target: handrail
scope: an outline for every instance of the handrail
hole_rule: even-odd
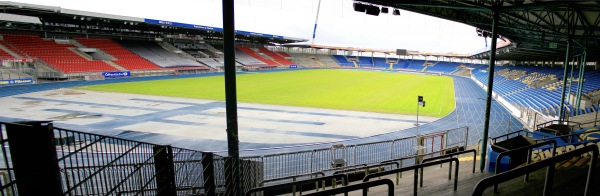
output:
[[[474,163],[473,166],[473,173],[475,173],[475,164],[476,154],[477,150],[473,149],[469,150],[466,150],[452,153],[440,156],[435,157],[427,158],[422,161],[422,163],[428,162],[439,159],[447,158],[455,156],[461,154],[465,154],[471,152],[473,152]]]
[[[549,140],[551,141],[547,141],[527,146],[522,147],[507,151],[499,153],[496,159],[495,169],[494,171],[496,175],[499,174],[500,162],[503,157],[513,154],[518,152],[527,151],[527,166],[531,163],[530,159],[531,155],[531,150],[534,148],[552,144],[552,147],[551,153],[553,157],[556,147],[556,141],[554,140]],[[497,192],[498,186],[496,185],[498,184],[494,185],[494,192]],[[529,174],[528,172],[525,176],[525,180],[528,180]]]
[[[573,157],[587,153],[592,151],[592,156],[590,166],[589,166],[584,195],[590,195],[591,193],[589,190],[591,183],[592,178],[595,174],[596,167],[598,155],[598,147],[594,145],[591,145],[552,157],[539,162],[538,162],[518,168],[499,174],[485,178],[478,182],[472,192],[472,196],[477,196],[482,195],[487,187],[513,179],[527,173],[541,169],[545,167],[548,167],[545,178],[544,191],[544,195],[548,194],[549,190],[552,186],[552,181],[554,177],[554,168],[556,163],[567,160]]]
[[[389,165],[395,165],[397,169],[401,167],[399,163],[397,162],[392,161],[390,162],[381,162],[380,164],[372,165],[365,166],[361,168],[357,168],[345,170],[337,171],[333,173],[336,174],[344,174],[348,172],[365,169],[365,176],[368,175],[369,175],[369,169],[372,168],[376,168]],[[397,183],[398,185],[400,176],[397,172],[396,177],[396,185]],[[380,170],[379,172],[381,172]]]
[[[365,182],[358,184],[351,185],[343,187],[336,188],[308,194],[305,195],[308,196],[313,196],[328,195],[332,195],[344,193],[346,194],[351,191],[354,191],[382,185],[387,185],[388,189],[388,196],[393,196],[394,194],[394,185],[392,181],[388,179],[381,179],[375,181]]]
[[[550,144],[552,144],[554,150],[556,147],[556,141],[552,140],[548,141],[547,141],[540,143],[538,143],[522,147],[507,151],[503,152],[500,152],[497,157],[496,160],[495,170],[496,174],[498,174],[499,168],[499,161],[505,156],[507,156],[515,153],[520,152],[527,150],[529,154],[530,152],[531,154],[531,149],[534,148],[544,146]]]
[[[360,167],[353,168],[351,169],[347,169],[333,172],[335,173],[333,174],[340,174],[350,172],[352,172],[364,169],[374,168],[391,165],[396,165],[396,168],[400,168],[400,164],[396,162],[384,162],[386,163],[381,162],[383,163],[372,165],[367,165]]]
[[[594,130],[592,131],[586,131],[578,133],[574,133],[566,135],[556,136],[544,138],[537,139],[538,141],[541,140],[545,140],[552,139],[561,138],[567,136],[571,136],[584,134],[589,133],[600,132],[600,130]]]
[[[345,186],[348,184],[348,178],[346,175],[342,174],[334,174],[334,175],[315,178],[299,181],[290,182],[286,183],[268,186],[252,188],[244,194],[247,196],[249,196],[253,193],[257,193],[256,192],[279,188],[292,186],[293,187],[307,183],[313,182],[317,182],[323,180],[332,179],[336,179],[339,177],[341,177],[343,181],[342,180],[342,185]]]
[[[302,174],[290,176],[283,177],[277,178],[273,178],[261,181],[260,184],[265,184],[263,183],[269,182],[281,180],[291,179],[304,176],[308,176],[312,177],[313,175],[315,176],[322,175],[320,176],[325,176],[324,172],[312,172],[314,173],[306,174]]]
[[[368,181],[372,178],[384,176],[411,170],[414,170],[414,195],[417,196],[418,180],[419,177],[418,172],[419,174],[418,169],[426,167],[450,162],[454,162],[456,163],[455,168],[454,189],[456,192],[457,188],[459,168],[459,163],[458,158],[448,158],[450,159],[445,159],[441,160],[418,164],[412,166],[400,168],[398,169],[386,171],[381,172],[368,175],[363,179],[363,183]],[[365,195],[367,190],[365,190],[367,189],[363,190],[363,195]]]
[[[549,121],[536,125],[536,127],[539,126],[548,124],[552,125],[554,121],[555,122],[558,122],[558,124],[566,125],[570,125],[570,123],[574,123],[580,126],[581,128],[581,123],[573,121],[562,121],[556,120],[552,120],[550,121]],[[575,126],[577,125],[572,125]]]
[[[599,120],[595,119],[595,120],[584,122],[577,122],[581,124],[580,125],[592,124],[593,123],[595,128],[596,124],[597,126],[597,122],[600,122]],[[598,113],[597,111],[596,113]]]
[[[475,173],[476,165],[476,155],[477,151],[474,149],[470,149],[472,150],[461,151],[440,156],[436,157],[429,158],[422,160],[422,163],[430,162],[430,161],[447,158],[451,158],[451,157],[472,152],[473,154],[473,166],[472,173]],[[420,187],[424,186],[423,185],[423,169],[421,169],[420,176]],[[452,169],[452,162],[450,162],[449,169],[449,179],[451,179]]]
[[[521,132],[526,132],[526,136],[530,136],[528,135],[532,132],[530,132],[524,129],[523,129],[513,132],[505,134],[492,138],[491,137],[492,143],[496,143],[497,139],[504,137],[506,137],[506,139],[510,139],[508,137],[511,135],[515,134],[520,135]]]
[[[147,189],[139,190],[141,189],[134,190],[130,190],[117,192],[116,196],[120,196],[124,194],[131,193],[137,193],[139,194],[141,192],[158,191],[156,188],[151,188],[153,189]],[[200,190],[204,188],[205,187],[199,187],[187,186],[185,187],[177,187],[176,189],[177,191],[188,190]]]

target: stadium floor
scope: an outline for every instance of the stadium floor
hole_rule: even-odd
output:
[[[41,120],[61,120],[54,123],[59,127],[115,136],[128,139],[150,142],[197,150],[221,150],[226,149],[225,135],[224,102],[109,93],[104,93],[65,89],[71,87],[114,82],[165,79],[173,76],[161,77],[135,78],[86,82],[70,82],[8,87],[4,87],[0,95],[0,107],[7,109],[0,114],[0,121]],[[383,114],[347,111],[239,103],[240,127],[240,149],[248,149],[243,154],[251,155],[276,153],[330,147],[333,143],[342,141],[346,144],[357,144],[376,141],[390,140],[415,134],[414,116]],[[421,122],[433,122],[422,125],[419,129],[421,133],[426,133],[468,126],[470,143],[476,143],[481,137],[485,107],[485,92],[469,78],[454,77],[456,102],[456,110],[435,122],[436,118],[420,118]],[[490,136],[500,135],[508,131],[521,129],[523,125],[498,103],[493,102],[490,124]],[[274,150],[269,147],[279,147]],[[97,94],[109,95],[104,97]]]

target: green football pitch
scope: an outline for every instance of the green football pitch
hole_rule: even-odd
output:
[[[415,115],[417,108],[417,95],[425,96],[426,106],[419,108],[419,115],[440,117],[452,112],[455,106],[454,87],[452,78],[445,76],[436,76],[370,71],[348,70],[298,70],[296,71],[268,72],[241,74],[237,74],[237,90],[238,102],[322,108]],[[102,91],[189,98],[193,98],[223,101],[225,99],[224,82],[224,76],[203,77],[120,83],[82,87],[79,89]]]

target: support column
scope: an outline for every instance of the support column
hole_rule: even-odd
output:
[[[564,118],[564,109],[565,105],[564,104],[565,100],[565,96],[567,81],[568,66],[570,57],[570,46],[572,42],[572,40],[569,36],[567,43],[567,46],[565,59],[564,64],[563,82],[562,89],[561,98],[559,110],[559,121],[561,121],[562,122]]]
[[[572,67],[571,68],[570,75],[568,83],[568,89],[566,94],[567,98],[567,103],[573,106],[575,105],[573,100],[571,100],[571,94],[573,87],[572,85],[573,81],[574,68],[576,64],[576,61],[577,57],[573,57],[572,62],[568,64]],[[576,113],[577,111],[578,110],[573,111]],[[575,109],[574,107],[573,109]]]
[[[581,98],[583,91],[582,93],[583,88],[584,78],[585,71],[587,50],[584,50],[583,54],[580,61],[579,60],[580,66],[579,79],[578,84],[578,88],[575,100],[575,107],[579,108],[578,109],[577,111],[579,112],[580,111],[579,109],[581,105]]]
[[[202,153],[202,158],[201,162],[203,171],[202,173],[204,182],[203,187],[205,191],[205,195],[216,195],[215,189],[216,190],[215,182],[214,165],[213,161],[214,155],[211,153]]]
[[[19,124],[6,124],[6,131],[10,155],[12,162],[18,195],[30,196],[41,195],[63,195],[62,183],[59,164],[58,163],[56,143],[54,137],[53,124],[40,121],[38,122],[19,122]],[[15,191],[11,187],[16,186],[14,185],[6,185],[8,190]],[[4,180],[3,185],[9,182]]]
[[[485,164],[487,152],[487,148],[489,129],[489,123],[491,110],[491,106],[493,85],[493,80],[496,56],[496,43],[498,36],[498,32],[497,32],[499,16],[499,11],[495,10],[493,12],[492,33],[489,65],[488,72],[488,76],[487,93],[485,115],[484,124],[484,128],[482,138],[480,166],[480,171],[483,172],[485,168]]]
[[[154,161],[156,177],[156,190],[157,188],[156,195],[159,196],[164,196],[177,195],[176,186],[176,182],[175,171],[174,167],[172,147],[170,146],[153,146],[154,157]]]
[[[243,193],[239,192],[240,177],[239,146],[238,127],[236,77],[235,48],[234,0],[222,0],[223,24],[224,50],[225,85],[226,103],[226,115],[228,150],[229,159],[233,162],[230,168],[226,168],[226,195],[240,195]]]

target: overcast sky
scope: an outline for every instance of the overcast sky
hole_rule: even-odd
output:
[[[353,11],[353,0],[322,0],[315,44],[380,49],[404,49],[431,52],[447,52],[470,53],[485,47],[484,39],[476,36],[475,28],[470,26],[441,19],[405,11],[401,11],[401,16],[394,16],[390,13],[377,16],[372,16]],[[55,6],[72,9],[120,15],[172,21],[217,27],[222,27],[221,0],[184,0],[150,1],[106,0],[99,1],[77,0],[17,0],[17,2]],[[319,0],[235,0],[236,29],[241,30],[307,39],[311,38]]]

